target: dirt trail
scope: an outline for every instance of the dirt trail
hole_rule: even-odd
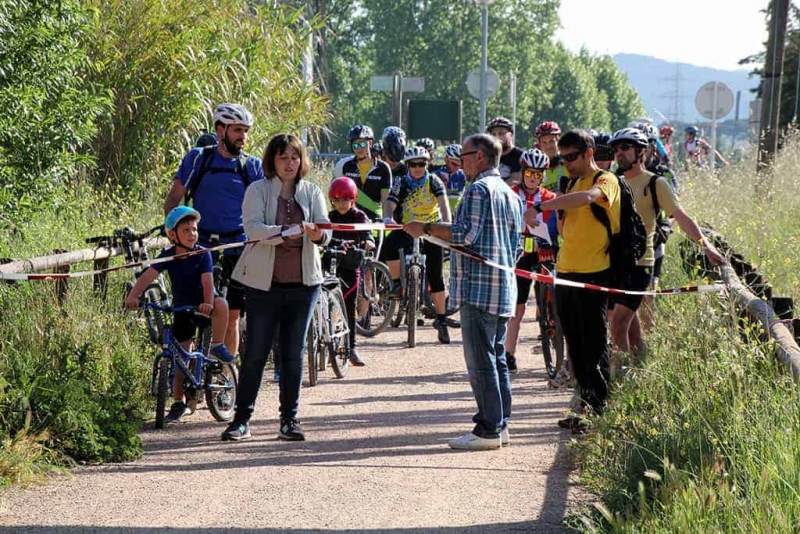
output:
[[[172,529],[197,532],[232,531],[283,532],[287,531],[430,532],[564,532],[561,522],[567,510],[586,495],[571,482],[567,459],[569,433],[554,425],[569,401],[568,392],[547,390],[541,357],[530,355],[530,340],[519,349],[521,372],[512,378],[514,399],[510,446],[499,451],[463,452],[448,449],[447,440],[470,430],[475,406],[464,367],[460,333],[453,329],[451,346],[437,344],[433,328],[425,326],[417,349],[405,349],[405,331],[391,329],[373,340],[361,340],[361,350],[368,367],[351,369],[346,379],[336,380],[329,369],[315,388],[302,388],[299,418],[308,438],[305,442],[286,443],[277,440],[277,384],[264,383],[252,427],[253,441],[223,444],[218,438],[224,427],[202,409],[183,424],[159,432],[148,426],[143,432],[144,458],[127,464],[77,468],[70,477],[59,477],[47,486],[9,491],[0,500],[0,532],[154,532]],[[521,339],[535,340],[536,326],[526,320]]]

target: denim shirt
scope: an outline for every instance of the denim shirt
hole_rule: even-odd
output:
[[[451,229],[451,243],[458,245],[463,245],[489,260],[513,269],[521,251],[520,240],[524,228],[522,216],[523,210],[521,200],[502,179],[497,167],[482,172],[465,191],[458,206]],[[517,294],[516,277],[512,272],[496,269],[451,251],[450,294],[456,305],[470,304],[491,314],[503,317],[513,317]]]

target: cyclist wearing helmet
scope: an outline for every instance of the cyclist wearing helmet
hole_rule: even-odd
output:
[[[559,153],[558,142],[561,136],[562,131],[558,123],[553,121],[546,121],[539,124],[535,130],[535,136],[537,140],[535,147],[543,151],[548,157],[550,161],[550,166],[546,171],[541,186],[557,194],[564,192],[569,179],[569,175],[561,161]]]
[[[523,152],[520,159],[522,180],[511,188],[518,195],[526,210],[539,203],[555,198],[555,194],[540,186],[550,160],[543,151],[536,148]],[[533,229],[526,225],[523,237],[523,253],[517,261],[516,268],[528,271],[534,271],[539,263],[555,261],[556,248],[552,245],[557,243],[557,218],[554,212],[549,211],[538,214],[539,220],[548,225],[552,242],[549,243],[533,235]],[[532,282],[530,279],[517,276],[517,292],[515,313],[509,322],[505,345],[509,372],[516,373],[518,368],[515,356],[520,326],[525,313]]]
[[[427,223],[450,222],[451,215],[444,185],[438,176],[427,171],[429,155],[423,147],[409,147],[405,154],[404,161],[409,169],[407,175],[399,178],[392,189],[384,209],[384,213],[400,212],[403,225],[412,221],[419,221]],[[445,315],[446,299],[443,275],[443,248],[424,240],[420,250],[426,256],[425,269],[429,286],[437,317],[433,325],[437,330],[439,343],[450,344],[450,339]],[[386,262],[390,270],[393,282],[392,292],[393,298],[399,298],[402,290],[400,278],[400,261],[399,250],[412,251],[413,243],[411,236],[401,229],[388,234],[381,255],[381,260]]]
[[[424,137],[417,140],[416,146],[421,147],[428,151],[430,159],[428,164],[428,168],[429,172],[438,173],[441,167],[435,164],[435,150],[436,146],[434,141],[431,138]]]
[[[671,145],[672,141],[672,137],[674,133],[674,128],[670,125],[666,124],[661,126],[659,130],[659,136],[661,141],[664,146],[665,150],[670,158],[672,154],[672,149]]]
[[[710,144],[700,137],[698,128],[694,126],[687,126],[684,131],[685,135],[683,145],[686,155],[687,168],[693,166],[703,168],[708,166],[712,148]],[[714,154],[718,165],[727,167],[728,163],[717,150]]]
[[[350,363],[357,367],[365,365],[356,348],[356,306],[360,259],[360,255],[353,252],[349,252],[338,261],[337,275],[342,281],[349,328],[350,344]],[[350,177],[342,176],[332,180],[328,190],[328,196],[333,208],[327,215],[332,223],[354,224],[370,222],[368,216],[356,206],[359,191],[354,181]],[[340,245],[344,242],[354,242],[368,250],[374,248],[374,240],[370,231],[354,232],[333,231],[331,243]],[[323,261],[326,269],[328,268],[327,262]]]
[[[199,313],[211,317],[212,341],[210,356],[226,363],[233,362],[235,358],[223,343],[228,320],[228,305],[225,299],[214,294],[212,258],[210,253],[206,252],[163,263],[157,263],[148,268],[138,279],[126,297],[125,308],[139,308],[139,298],[163,270],[168,273],[171,283],[173,306],[196,306]],[[187,206],[178,206],[168,213],[165,223],[168,238],[173,245],[164,249],[158,258],[165,258],[203,249],[198,244],[198,223],[201,218],[199,212]],[[176,339],[186,350],[191,350],[194,338],[208,323],[208,319],[188,312],[174,313],[173,332]],[[179,422],[187,410],[183,386],[183,375],[176,369],[173,384],[174,402],[165,420],[169,423]]]
[[[389,126],[383,130],[382,141],[384,152],[383,159],[389,166],[391,170],[393,179],[393,185],[398,178],[406,175],[407,171],[406,167],[402,164],[407,144],[406,134],[401,128],[394,126]]]
[[[200,245],[207,247],[215,245],[247,241],[243,225],[242,207],[245,191],[249,184],[264,177],[261,160],[244,152],[243,148],[247,140],[249,130],[253,124],[253,116],[240,104],[225,103],[218,106],[214,111],[213,120],[218,143],[209,147],[196,147],[185,156],[174,178],[172,187],[164,202],[165,214],[171,212],[184,198],[185,204],[191,197],[192,207],[202,215],[198,228]],[[239,283],[231,280],[226,297],[230,308],[225,343],[229,350],[235,354],[239,344],[239,315],[244,306],[244,289]],[[241,247],[224,250],[222,259],[223,277],[229,278],[242,251]]]
[[[495,117],[487,126],[486,132],[498,139],[502,147],[502,151],[499,168],[501,176],[508,185],[519,183],[520,177],[520,158],[523,150],[513,145],[514,124],[505,117]]]
[[[383,151],[383,144],[380,142],[373,142],[372,151],[372,153],[376,159],[381,159],[382,161]]]
[[[466,183],[466,175],[461,168],[461,161],[460,157],[462,148],[460,144],[450,144],[445,149],[445,166],[439,169],[436,173],[445,185],[447,190],[448,197],[451,209],[452,214],[460,199],[460,197]]]
[[[725,260],[704,237],[694,221],[683,211],[672,188],[665,179],[646,170],[645,165],[645,156],[649,143],[644,133],[635,128],[626,128],[616,132],[611,140],[619,170],[630,187],[634,197],[636,210],[643,219],[647,233],[647,245],[645,253],[639,260],[636,268],[630,276],[623,284],[622,289],[637,291],[644,291],[649,287],[655,260],[654,241],[657,215],[653,198],[655,192],[659,206],[666,216],[674,218],[692,240],[702,240],[709,260],[716,265]],[[642,302],[642,296],[613,294],[609,299],[613,308],[611,324],[611,337],[616,350],[624,352],[631,352],[634,358],[641,356],[645,348],[641,325],[637,312]]]
[[[369,220],[379,220],[383,217],[381,207],[388,196],[392,180],[390,168],[387,164],[376,157],[372,150],[374,138],[372,129],[365,125],[356,125],[351,128],[346,136],[354,155],[343,158],[335,165],[334,177],[346,176],[352,179],[358,188],[357,206],[366,213]]]
[[[593,137],[595,144],[595,162],[600,169],[607,171],[611,171],[612,164],[614,163],[614,153],[610,145],[611,136],[605,133],[595,133]]]

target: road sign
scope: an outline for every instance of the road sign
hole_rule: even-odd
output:
[[[701,87],[696,94],[695,101],[697,111],[705,118],[711,120],[718,120],[722,119],[730,113],[733,107],[735,99],[732,89],[726,84],[722,82],[708,82]]]
[[[370,91],[394,91],[394,75],[381,75],[379,76],[370,76]],[[401,92],[424,92],[425,88],[425,77],[401,77]]]
[[[425,88],[425,77],[405,77],[401,79],[401,90],[404,92],[424,92]]]
[[[394,76],[390,75],[383,76],[370,76],[370,91],[393,91],[393,80]]]
[[[466,83],[470,95],[477,99],[480,99],[480,91],[481,71],[479,67],[469,73]],[[486,72],[486,98],[493,98],[497,93],[499,89],[499,78],[497,72],[490,68],[489,67]]]

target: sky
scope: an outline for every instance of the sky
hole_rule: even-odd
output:
[[[569,50],[578,51],[583,44],[591,52],[601,54],[631,53],[652,56],[660,59],[728,70],[746,68],[737,65],[738,60],[761,51],[768,36],[764,14],[759,12],[769,4],[768,0],[592,0],[561,0],[560,16],[563,27],[556,36]]]

